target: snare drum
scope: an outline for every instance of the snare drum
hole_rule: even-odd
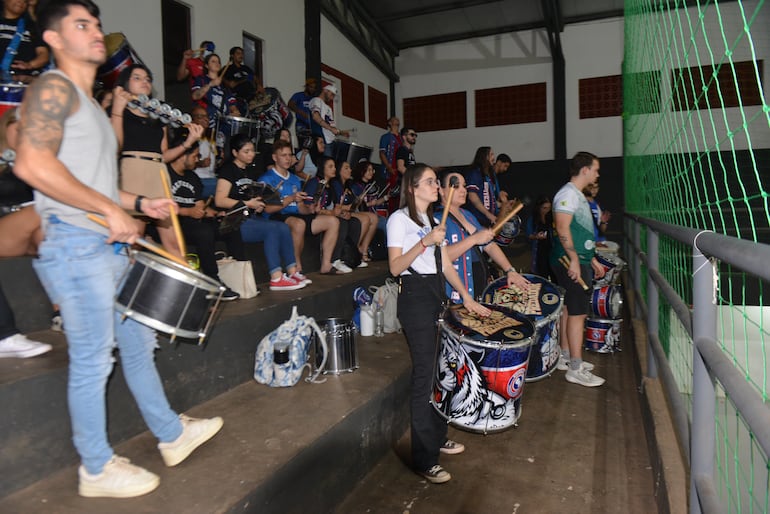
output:
[[[501,306],[487,305],[493,311],[491,317],[481,318],[471,314],[462,306],[454,306],[446,310],[440,322],[439,340],[440,344],[431,402],[440,415],[457,428],[483,433],[497,432],[513,426],[519,419],[521,412],[521,403],[528,362],[535,330],[533,322],[526,316]]]
[[[161,257],[144,252],[132,252],[132,262],[124,277],[116,299],[116,310],[122,314],[159,331],[170,335],[172,341],[177,337],[193,339],[198,338],[200,344],[206,338],[222,294],[226,288],[210,278],[196,271]]]
[[[19,82],[12,82],[8,83],[0,83],[0,115],[11,109],[15,108],[21,104],[27,85]]]
[[[494,241],[500,246],[508,246],[520,232],[521,226],[521,219],[518,215],[514,215],[510,220],[504,223],[499,233],[494,237]]]
[[[353,323],[337,318],[329,318],[318,324],[325,336],[328,350],[328,355],[323,370],[323,374],[339,374],[347,372],[352,372],[359,367],[355,336],[355,327]],[[323,351],[319,340],[314,332],[312,337],[315,351],[314,368],[317,371],[323,362]]]
[[[622,294],[622,287],[613,285],[605,285],[603,286],[595,286],[592,293],[591,300],[591,311],[595,317],[607,319],[616,319],[622,316],[623,301]]]
[[[625,261],[619,258],[617,255],[609,253],[597,251],[595,256],[600,265],[605,269],[605,274],[602,278],[594,280],[595,285],[613,285],[620,284],[621,274],[626,265]]]
[[[554,371],[560,355],[559,338],[559,328],[564,296],[563,290],[556,285],[537,275],[523,274],[532,284],[525,292],[516,286],[508,287],[506,277],[499,278],[486,287],[482,295],[482,301],[503,306],[524,314],[534,322],[536,327],[536,334],[534,346],[528,367],[526,380],[530,382],[538,380],[548,376]]]
[[[215,133],[216,135],[216,147],[224,149],[224,155],[230,155],[229,143],[231,138],[238,134],[245,134],[256,148],[258,144],[260,136],[260,121],[250,118],[228,115],[219,114],[216,121]]]
[[[620,351],[620,342],[621,336],[622,320],[618,319],[605,319],[587,318],[585,325],[585,341],[584,348],[589,351],[599,353],[612,353],[616,351]]]
[[[133,64],[142,64],[141,60],[128,42],[124,34],[120,33],[111,33],[104,36],[104,41],[108,57],[104,64],[100,65],[97,71],[97,77],[103,84],[105,89],[110,90],[114,88],[117,82],[118,76],[123,69]]]

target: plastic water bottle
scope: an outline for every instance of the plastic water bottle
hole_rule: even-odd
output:
[[[376,304],[374,315],[374,337],[384,337],[384,312],[380,305],[381,304]]]

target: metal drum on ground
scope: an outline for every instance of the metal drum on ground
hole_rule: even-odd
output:
[[[612,285],[604,285],[602,286],[594,286],[590,300],[591,306],[591,311],[594,317],[609,319],[616,319],[622,317],[623,300],[622,295],[622,286]]]
[[[328,350],[326,362],[322,370],[323,374],[339,374],[354,371],[359,368],[358,356],[356,347],[355,326],[351,321],[347,321],[340,318],[329,318],[318,324],[325,336]],[[314,369],[318,370],[324,356],[320,348],[320,342],[314,332],[313,337],[313,343],[315,351]]]
[[[610,319],[588,318],[585,324],[585,338],[584,349],[591,352],[600,353],[613,353],[620,350],[621,333],[622,323],[622,319]]]

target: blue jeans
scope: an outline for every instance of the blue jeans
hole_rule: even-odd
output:
[[[217,178],[202,178],[201,180],[203,187],[201,194],[201,198],[206,200],[210,197],[215,195],[217,180]]]
[[[114,365],[113,350],[117,344],[126,381],[145,421],[152,432],[161,442],[172,442],[181,435],[183,428],[177,414],[170,407],[154,362],[156,338],[153,330],[129,318],[123,321],[113,306],[119,281],[128,265],[128,259],[124,252],[117,253],[116,246],[105,244],[106,237],[96,232],[64,223],[52,218],[49,222],[45,239],[39,249],[39,258],[33,261],[33,265],[52,302],[58,304],[66,324],[69,360],[68,399],[74,444],[87,471],[92,474],[100,473],[104,465],[114,454],[107,437],[106,402],[106,384]]]
[[[278,221],[270,220],[260,217],[250,217],[241,224],[240,231],[243,242],[249,243],[262,242],[268,268],[270,275],[281,270],[283,261],[285,269],[296,266],[292,236],[288,224]]]

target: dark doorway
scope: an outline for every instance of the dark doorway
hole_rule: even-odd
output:
[[[172,0],[162,0],[161,4],[162,12],[163,68],[165,80],[164,84],[165,90],[165,101],[187,113],[192,107],[188,80],[177,81],[177,70],[182,59],[183,52],[191,47],[190,7],[180,2]]]
[[[243,32],[242,35],[242,43],[244,51],[244,64],[254,70],[255,76],[262,85],[263,83],[262,44],[262,40],[250,34]]]

